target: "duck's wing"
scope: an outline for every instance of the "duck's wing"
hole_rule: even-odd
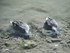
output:
[[[58,27],[58,24],[53,18],[50,22],[51,25],[55,27]]]
[[[23,25],[22,23],[20,27],[26,31],[27,34],[29,31],[29,25],[25,23],[23,23]]]

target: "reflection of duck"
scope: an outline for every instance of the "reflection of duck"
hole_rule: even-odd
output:
[[[28,24],[24,23],[20,21],[10,21],[10,22],[12,25],[14,29],[24,34],[27,34],[27,36],[29,32],[29,28]]]
[[[47,17],[45,22],[44,25],[44,29],[46,30],[50,30],[56,34],[58,33],[57,29],[58,27],[58,23],[53,19],[49,17]]]

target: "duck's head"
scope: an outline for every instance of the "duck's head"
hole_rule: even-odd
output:
[[[46,17],[46,20],[53,20],[49,17]]]
[[[19,22],[17,21],[10,21],[10,22],[14,27],[19,26]]]

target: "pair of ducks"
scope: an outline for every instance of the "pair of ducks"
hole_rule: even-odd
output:
[[[49,17],[47,17],[44,23],[44,27],[43,25],[44,30],[49,30],[54,33],[51,33],[55,35],[58,34],[58,29],[57,31],[58,25],[58,23],[53,19]],[[26,23],[24,23],[20,21],[10,21],[10,22],[14,28],[14,29],[19,30],[24,34],[26,34],[26,36],[28,36],[29,30],[30,29],[28,24]]]

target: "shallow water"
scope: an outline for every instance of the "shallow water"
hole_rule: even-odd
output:
[[[34,31],[32,32],[35,32],[37,35],[37,32],[35,30],[39,30],[35,28],[37,27],[38,28],[39,28],[43,26],[44,21],[47,16],[49,16],[53,18],[58,22],[59,26],[59,27],[64,28],[62,29],[67,31],[65,31],[64,32],[64,33],[60,34],[63,36],[60,36],[63,41],[68,41],[70,38],[70,34],[69,36],[70,32],[70,29],[69,31],[70,28],[66,28],[67,27],[70,20],[70,0],[0,0],[0,27],[4,27],[2,26],[9,24],[9,21],[12,20],[19,20],[20,21],[29,23],[33,23],[32,27],[33,25],[34,28],[33,29]],[[61,44],[59,47],[58,46],[56,51],[51,50],[55,47],[49,46],[49,43],[46,42],[45,39],[38,36],[34,37],[36,36],[33,37],[37,38],[35,39],[41,43],[38,47],[31,50],[25,50],[25,53],[35,53],[33,52],[37,51],[37,53],[47,53],[45,52],[52,53],[56,53],[54,52],[59,53],[68,53],[66,52],[70,53],[69,52],[70,47],[69,49],[65,47],[64,46],[63,48]],[[22,52],[17,49],[16,49],[12,51],[16,53],[17,53],[18,50],[18,53],[24,53]],[[52,42],[51,45],[54,45]],[[65,34],[65,32],[66,32],[68,33]],[[13,40],[14,41],[12,38],[11,42]],[[8,41],[10,41],[9,39]],[[5,51],[4,53],[6,53]]]
[[[50,16],[54,18],[58,21],[62,18],[70,17],[69,13],[70,15],[70,5],[69,7],[70,3],[70,0],[0,0],[0,24],[6,23],[11,20],[20,20],[25,22],[29,22],[31,20],[40,21],[38,22],[43,22],[44,21],[46,16]]]

